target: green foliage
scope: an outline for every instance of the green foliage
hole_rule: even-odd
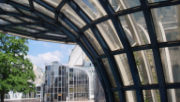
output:
[[[10,91],[11,90],[15,92],[23,92],[24,94],[35,91],[35,85],[31,82],[35,80],[35,75],[33,71],[33,66],[31,62],[26,57],[29,50],[28,45],[27,47],[28,42],[27,39],[17,37],[13,36],[3,35],[5,34],[0,33],[0,93],[1,95],[6,93]]]

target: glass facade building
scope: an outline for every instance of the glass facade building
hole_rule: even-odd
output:
[[[179,72],[180,66],[179,62],[180,56],[179,52],[180,40],[180,18],[180,12],[179,14],[180,6],[180,0],[0,0],[0,25],[1,23],[0,32],[36,40],[50,41],[53,42],[69,44],[78,44],[84,51],[92,62],[95,68],[103,89],[105,96],[107,102],[179,102],[180,94],[180,76]],[[60,92],[68,91],[68,88]],[[53,97],[54,93],[48,96]],[[59,72],[57,72],[52,75],[55,75]]]
[[[88,71],[86,69],[82,68],[69,68],[66,66],[62,65],[57,62],[54,62],[51,64],[46,65],[45,76],[45,97],[44,97],[45,102],[51,102],[68,101],[85,101],[90,100],[91,92],[93,92],[91,88],[91,84],[89,83],[92,83],[91,78]]]

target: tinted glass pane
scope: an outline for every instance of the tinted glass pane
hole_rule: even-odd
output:
[[[130,14],[123,16],[119,17],[121,23],[127,38],[128,38],[128,40],[131,46],[135,46],[147,44],[150,44],[149,34],[148,33],[145,21],[144,16],[142,12],[138,12],[136,13]]]
[[[159,91],[157,90],[143,90],[144,100],[144,102],[161,102],[160,99]]]
[[[93,20],[105,15],[106,15],[106,13],[102,7],[98,0],[75,0],[76,3],[80,6],[82,10],[84,10],[89,17]]]
[[[80,28],[81,28],[87,24],[77,15],[77,13],[67,4],[66,3],[60,11],[63,13],[73,22]]]
[[[136,95],[135,91],[128,91],[124,92],[126,93],[126,102],[137,102]]]
[[[179,31],[180,24],[179,26],[180,20],[180,15],[179,11],[180,7],[179,5],[175,6],[170,6],[164,7],[153,9],[151,11],[153,18],[154,24],[156,29],[157,39],[159,42],[163,42],[172,41],[180,40],[180,29]]]
[[[115,11],[125,10],[126,9],[138,6],[140,6],[140,1],[138,0],[109,0],[109,2]]]
[[[105,40],[109,47],[112,51],[116,50],[123,49],[123,47],[119,38],[115,29],[111,20],[108,20],[102,23],[98,24],[97,25],[97,26],[101,34]]]
[[[109,63],[107,58],[103,58],[105,59],[102,59],[103,65],[104,63],[104,67],[106,71],[106,73],[107,73],[111,83],[112,87],[116,87],[116,85],[113,74],[112,73]]]
[[[116,55],[114,56],[117,64],[118,65],[118,69],[122,79],[125,86],[129,85],[133,85],[134,84],[133,81],[131,73],[129,67],[129,63],[128,63],[126,54],[119,54],[121,55]]]
[[[167,83],[175,83],[180,82],[180,72],[179,74],[180,70],[180,47],[176,46],[178,47],[169,47],[161,48],[160,50],[162,63],[164,72],[165,79]]]
[[[99,55],[105,54],[104,53],[104,52],[101,47],[97,40],[96,39],[94,35],[90,29],[89,29],[84,32],[86,33],[84,33],[87,38],[91,44],[97,52]]]
[[[154,59],[152,50],[142,50],[144,51],[140,51],[134,52],[135,61],[138,69],[138,71],[140,78],[142,84],[154,84],[158,83],[156,72],[156,71],[154,63]]]

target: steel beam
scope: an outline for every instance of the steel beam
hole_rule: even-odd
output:
[[[155,65],[158,79],[159,87],[160,96],[161,102],[165,102],[169,101],[167,99],[167,92],[165,86],[166,83],[165,82],[163,70],[161,59],[159,48],[157,39],[156,34],[155,28],[154,27],[153,20],[150,9],[148,7],[148,1],[142,0],[140,0],[142,8],[143,8],[143,12],[145,19],[145,20],[147,27],[149,35],[151,42],[152,49],[154,57]]]

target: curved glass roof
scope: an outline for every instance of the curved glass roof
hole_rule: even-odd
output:
[[[102,85],[104,89],[107,102],[179,102],[180,98],[180,62],[180,18],[179,7],[180,1],[178,0],[0,0],[0,32],[23,37],[31,39],[71,44],[79,44],[94,64]]]

